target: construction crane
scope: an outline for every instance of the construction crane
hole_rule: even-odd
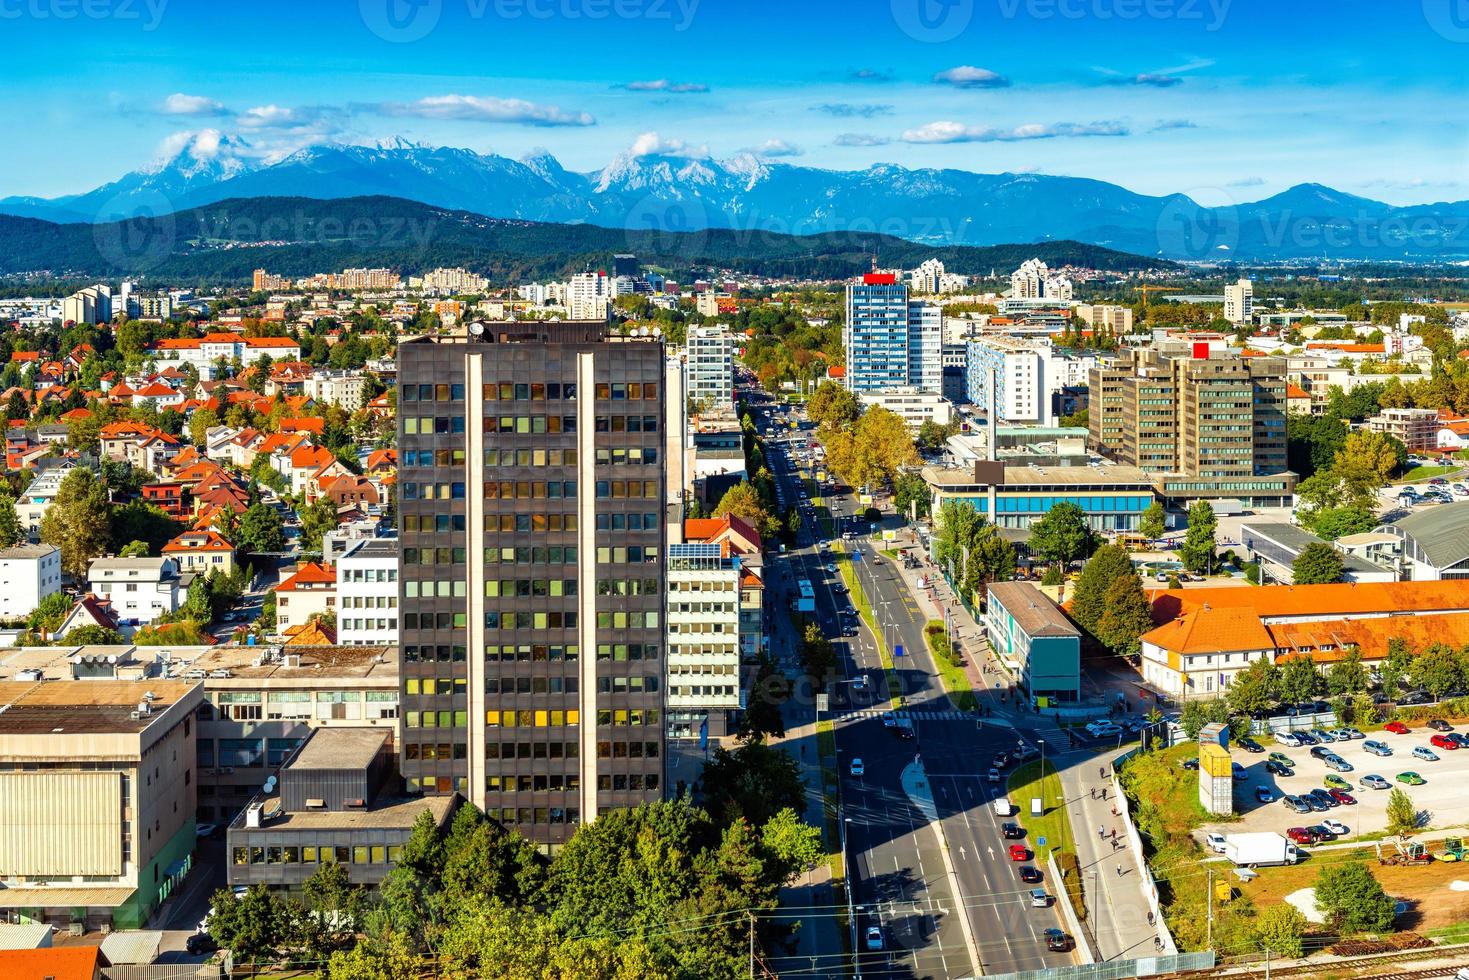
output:
[[[1150,292],[1158,292],[1181,291],[1182,287],[1169,287],[1144,284],[1133,289],[1141,293],[1144,306],[1148,305],[1148,296]]]

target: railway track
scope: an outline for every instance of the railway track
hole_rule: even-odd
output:
[[[1429,980],[1451,976],[1460,967],[1469,965],[1469,946],[1450,948],[1434,948],[1372,955],[1323,963],[1270,967],[1268,974],[1269,979],[1291,977],[1349,977],[1355,980]],[[1264,962],[1256,964],[1180,972],[1168,975],[1183,980],[1264,980],[1267,974]],[[1426,960],[1448,959],[1460,956],[1459,961],[1449,966],[1413,970],[1393,969],[1408,963]]]

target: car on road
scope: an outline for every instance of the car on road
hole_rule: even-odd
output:
[[[1010,758],[1008,754],[1004,752],[1000,752],[994,758],[991,764],[993,768],[1000,769],[1006,768],[1010,762]]]
[[[1411,754],[1415,759],[1432,762],[1439,761],[1440,757],[1429,748],[1424,746],[1417,746],[1412,749]]]
[[[1051,904],[1051,896],[1043,889],[1034,889],[1030,891],[1031,908],[1049,908]]]
[[[1322,839],[1318,831],[1311,827],[1291,827],[1286,832],[1287,838],[1298,845],[1314,845]]]
[[[1312,808],[1304,799],[1297,795],[1287,794],[1282,799],[1285,806],[1297,813],[1307,813],[1311,812]]]
[[[1023,862],[1028,861],[1033,857],[1030,851],[1024,844],[1012,844],[1007,851],[1012,862]]]
[[[1334,773],[1327,775],[1324,780],[1324,784],[1328,789],[1333,788],[1350,790],[1351,785],[1346,779]]]
[[[865,773],[865,767],[862,758],[854,758],[851,762],[849,768],[850,775],[854,777],[862,777]]]
[[[1065,952],[1071,950],[1073,942],[1071,936],[1058,928],[1051,927],[1044,930],[1043,935],[1048,951]]]
[[[1384,725],[1384,730],[1391,733],[1404,735],[1409,733],[1410,729],[1403,723],[1398,721],[1394,721]]]
[[[994,768],[990,768],[987,773],[987,781],[991,783],[996,783],[1000,782],[1001,776],[998,770]]]
[[[1453,730],[1453,726],[1444,720],[1435,718],[1426,722],[1426,727],[1438,732],[1448,732]]]
[[[1294,734],[1300,745],[1316,745],[1319,741],[1312,733],[1305,731],[1294,732]]]
[[[881,951],[884,947],[884,939],[882,929],[878,926],[868,926],[864,933],[864,943],[867,950],[872,951]]]
[[[1331,733],[1338,742],[1346,742],[1351,740],[1352,736],[1349,730],[1344,728],[1332,729]]]
[[[1390,783],[1382,776],[1375,774],[1369,774],[1362,777],[1360,781],[1363,786],[1376,790],[1384,790],[1390,788]]]
[[[1248,752],[1255,754],[1264,752],[1264,748],[1253,738],[1246,737],[1238,740],[1238,745]]]
[[[1012,822],[1004,822],[1001,827],[1003,837],[1008,840],[1019,840],[1025,837],[1025,829],[1016,823]]]
[[[1333,788],[1328,791],[1329,795],[1341,805],[1355,805],[1356,801],[1355,797],[1345,789],[1337,788]]]
[[[1294,775],[1294,770],[1289,764],[1273,760],[1267,761],[1265,768],[1267,772],[1273,775],[1284,776],[1290,776]]]
[[[1255,787],[1254,793],[1257,800],[1262,803],[1271,803],[1274,799],[1274,795],[1271,789],[1262,785]]]
[[[1221,854],[1226,852],[1226,840],[1222,834],[1215,832],[1210,832],[1205,834],[1205,844],[1212,852]]]
[[[834,563],[829,563],[825,565],[825,571],[830,574],[835,574],[837,570]]]
[[[1450,735],[1442,734],[1435,734],[1430,739],[1430,744],[1435,747],[1453,751],[1459,748],[1459,741]]]
[[[1353,727],[1347,727],[1343,729],[1349,736],[1353,740],[1361,740],[1365,738],[1364,733]]]
[[[1364,743],[1364,749],[1368,752],[1375,755],[1384,757],[1393,755],[1393,750],[1383,742],[1375,740],[1366,740]]]
[[[1346,836],[1349,832],[1349,828],[1341,822],[1329,819],[1322,821],[1321,827],[1336,837]]]
[[[1310,756],[1315,758],[1324,759],[1336,754],[1334,750],[1326,745],[1318,745],[1311,748],[1309,752]]]
[[[1043,874],[1035,867],[1029,865],[1025,865],[1018,868],[1018,873],[1022,882],[1031,884],[1040,883],[1043,879]]]
[[[1405,771],[1394,776],[1397,781],[1406,785],[1414,786],[1423,785],[1426,781],[1421,775],[1414,771]]]
[[[1335,736],[1330,731],[1320,728],[1311,729],[1311,734],[1322,743],[1331,743],[1336,741]]]

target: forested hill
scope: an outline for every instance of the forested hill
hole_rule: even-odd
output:
[[[57,224],[37,219],[0,215],[0,274],[48,272],[57,277],[79,275],[144,277],[175,282],[236,283],[248,280],[256,267],[291,276],[356,267],[391,267],[406,275],[442,266],[471,268],[502,282],[542,279],[608,266],[613,253],[634,253],[647,265],[677,276],[691,270],[732,269],[759,275],[840,279],[869,270],[874,257],[882,267],[912,268],[931,256],[943,261],[949,271],[970,274],[1007,273],[1032,256],[1049,263],[1121,271],[1175,267],[1173,263],[1071,241],[977,247],[928,247],[891,236],[850,231],[800,237],[759,230],[708,229],[683,232],[658,227],[620,228],[501,219],[381,196],[325,200],[273,197],[236,199],[173,213],[106,224]]]

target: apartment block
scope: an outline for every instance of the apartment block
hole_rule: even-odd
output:
[[[1440,423],[1438,410],[1429,408],[1389,408],[1366,420],[1368,430],[1389,435],[1403,442],[1410,452],[1436,450]]]
[[[1222,346],[1217,337],[1199,340],[1186,337],[1161,340],[1152,348],[1126,350],[1091,371],[1089,439],[1095,448],[1120,462],[1160,476],[1159,486],[1165,498],[1181,501],[1212,498],[1242,498],[1261,506],[1288,505],[1296,480],[1286,465],[1286,428],[1287,385],[1283,358],[1245,357]]]
[[[555,846],[603,809],[637,805],[663,796],[666,535],[665,434],[668,405],[663,344],[653,339],[611,337],[604,321],[524,322],[473,324],[465,337],[416,338],[399,345],[401,537],[400,625],[404,678],[402,727],[403,773],[411,790],[436,795],[459,793],[542,845]]]
[[[60,550],[49,544],[23,544],[0,550],[0,622],[27,618],[46,597],[61,590]]]
[[[397,645],[399,637],[398,572],[399,551],[397,539],[367,538],[352,543],[336,564],[337,622],[337,640],[343,646]]]
[[[685,381],[687,398],[694,404],[709,409],[728,408],[734,405],[734,366],[735,338],[723,327],[690,327],[686,339]]]
[[[719,543],[669,544],[667,579],[668,602],[667,679],[668,736],[672,738],[721,737],[733,731],[732,717],[742,706],[740,674],[740,560]]]

